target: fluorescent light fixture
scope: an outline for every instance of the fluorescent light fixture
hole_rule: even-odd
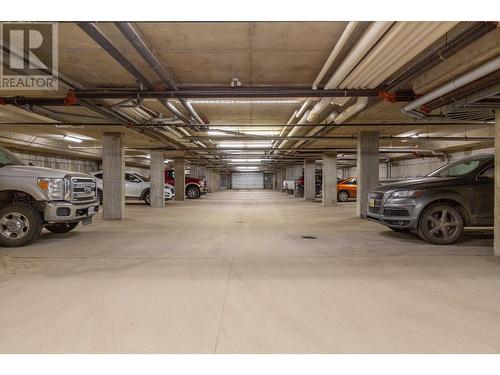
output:
[[[152,157],[148,154],[147,154],[143,156],[144,158],[149,159]]]
[[[271,141],[267,141],[259,142],[261,141],[256,141],[251,143],[249,142],[233,142],[229,143],[221,142],[217,145],[221,148],[264,148],[273,146]]]
[[[277,135],[281,132],[280,131],[272,130],[263,130],[259,131],[242,131],[243,134],[251,135],[255,135],[272,136]]]
[[[195,104],[294,104],[301,103],[301,100],[297,99],[188,99],[188,103]]]
[[[258,159],[257,158],[253,159],[230,159],[231,162],[252,162],[259,163],[263,160],[262,159]]]
[[[63,139],[70,142],[81,143],[83,142],[83,140],[79,138],[71,136],[65,135],[64,134]]]
[[[402,143],[409,141],[406,139],[402,139],[401,142],[404,142]]]
[[[219,131],[214,131],[210,130],[212,131],[207,131],[207,135],[226,135],[226,133]]]
[[[241,170],[249,170],[247,171],[254,170],[258,170],[259,168],[260,167],[244,166],[237,166],[236,169]]]
[[[419,138],[419,134],[418,133],[411,136],[413,138]]]

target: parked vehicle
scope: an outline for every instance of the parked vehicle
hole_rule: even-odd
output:
[[[139,199],[144,200],[146,204],[151,204],[151,199],[150,190],[151,184],[149,179],[136,172],[130,171],[125,171],[125,199]],[[97,190],[100,203],[103,204],[103,171],[90,173],[96,178],[97,184]],[[165,184],[165,199],[172,199],[175,195],[175,190],[173,186],[169,184]]]
[[[202,178],[197,178],[186,176],[185,179],[185,193],[187,198],[191,199],[195,199],[199,198],[203,194],[208,193],[208,185],[206,179]],[[169,170],[165,169],[165,183],[175,186],[175,174],[174,170]]]
[[[317,196],[321,194],[322,192],[322,176],[317,174],[315,176],[315,191]],[[304,192],[304,176],[300,176],[296,181],[296,184],[295,184],[298,191],[298,194],[303,196]]]
[[[425,177],[403,182],[395,183],[379,186],[369,193],[368,200],[368,218],[379,222],[396,231],[411,231],[415,230],[422,239],[434,244],[451,244],[458,240],[462,234],[464,227],[493,226],[494,212],[494,155],[481,155],[467,158],[447,164]]]
[[[99,206],[96,194],[96,183],[95,179],[86,174],[69,172],[55,169],[32,166],[25,163],[15,155],[0,146],[0,245],[7,247],[23,246],[37,239],[44,227],[54,233],[65,233],[74,229],[79,223],[90,224],[93,216],[98,211]]]
[[[357,198],[357,177],[350,177],[345,179],[340,180],[337,184],[337,198],[339,202],[346,202],[350,198]]]
[[[343,202],[347,201],[350,198],[356,198],[357,186],[357,177],[350,177],[345,179],[341,179],[337,178],[337,195],[338,201]],[[316,191],[316,195],[322,195],[322,175],[316,175],[316,181],[315,185]],[[300,196],[304,194],[304,177],[302,176],[296,181],[296,185]]]

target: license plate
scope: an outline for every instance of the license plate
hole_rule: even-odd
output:
[[[369,199],[369,206],[371,207],[375,207],[375,199]]]
[[[88,208],[88,210],[87,214],[90,215],[94,214],[95,209],[94,206],[92,206]]]

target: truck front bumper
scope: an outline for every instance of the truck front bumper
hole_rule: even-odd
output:
[[[77,222],[81,221],[90,222],[92,217],[99,211],[99,200],[95,199],[94,201],[76,204],[74,203],[62,201],[56,201],[44,202],[43,205],[44,220],[49,223],[72,222]]]
[[[200,192],[201,194],[205,194],[209,192],[209,188],[207,187],[200,187]]]

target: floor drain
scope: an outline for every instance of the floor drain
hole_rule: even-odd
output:
[[[306,235],[307,236],[302,236],[303,239],[314,239],[318,238],[316,236]]]
[[[238,221],[235,223],[245,223],[242,221]]]

